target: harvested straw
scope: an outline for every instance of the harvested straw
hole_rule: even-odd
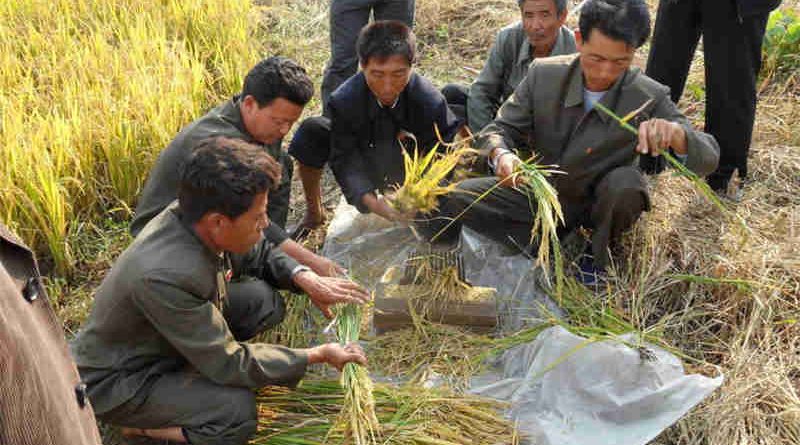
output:
[[[381,443],[388,445],[457,445],[469,443],[478,445],[513,444],[518,443],[517,433],[512,424],[497,412],[507,406],[502,403],[472,396],[461,396],[444,389],[427,389],[415,386],[405,386],[398,388],[380,384],[374,387],[376,414],[384,435]],[[259,429],[251,443],[255,445],[278,444],[295,444],[318,445],[332,443],[354,443],[351,439],[344,436],[333,427],[346,397],[343,389],[338,383],[330,381],[305,381],[294,390],[278,387],[269,387],[261,389],[257,396],[259,415]]]
[[[380,434],[380,426],[375,413],[375,405],[372,382],[364,367],[355,363],[347,363],[342,372],[341,381],[344,392],[344,399],[339,419],[333,431],[338,432],[340,431],[356,445],[375,444]],[[360,305],[348,304],[340,307],[337,316],[337,332],[340,343],[344,345],[358,340],[362,321]]]

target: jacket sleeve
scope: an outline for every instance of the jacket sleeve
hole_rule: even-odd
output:
[[[493,149],[499,147],[513,149],[527,149],[528,135],[533,133],[533,107],[534,89],[536,77],[536,62],[534,62],[529,69],[527,76],[522,80],[513,93],[503,104],[500,108],[496,118],[483,129],[477,143],[482,156],[487,157]]]
[[[473,133],[478,133],[492,121],[500,105],[503,83],[503,75],[502,44],[501,35],[498,36],[490,51],[489,57],[477,78],[470,87],[467,105],[468,124]]]
[[[717,142],[713,136],[711,135],[694,129],[688,120],[677,108],[675,104],[671,101],[667,89],[664,94],[660,94],[653,109],[653,117],[661,118],[673,122],[680,124],[686,132],[688,154],[685,162],[685,166],[700,176],[705,176],[716,170],[718,163],[720,150]]]
[[[245,344],[237,342],[233,337],[221,312],[208,300],[177,287],[174,283],[192,279],[180,276],[175,272],[161,270],[147,276],[133,294],[133,301],[147,319],[164,338],[203,375],[218,384],[254,388],[272,384],[295,386],[303,376],[308,362],[306,351],[291,349],[281,346],[258,343]]]
[[[331,155],[330,164],[335,177],[348,203],[354,206],[362,213],[367,213],[368,209],[362,202],[362,197],[366,194],[374,191],[376,187],[366,174],[366,167],[358,151],[359,143],[357,133],[347,125],[346,121],[340,117],[341,112],[333,101],[329,105],[329,111],[331,115]]]
[[[269,239],[263,239],[245,254],[230,254],[234,276],[238,277],[244,275],[261,278],[274,287],[298,291],[292,280],[292,271],[300,264],[285,253]]]

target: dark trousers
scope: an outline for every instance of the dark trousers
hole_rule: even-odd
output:
[[[330,155],[331,121],[327,117],[321,116],[306,118],[298,127],[289,146],[289,154],[302,164],[314,168],[322,169],[328,161]]]
[[[150,378],[132,399],[106,413],[98,414],[98,418],[108,423],[121,426],[152,429],[177,426],[182,427],[185,437],[194,445],[244,445],[256,431],[257,421],[256,403],[253,391],[247,388],[227,386],[214,383],[194,370],[188,369],[184,371],[158,375]],[[228,298],[223,314],[235,338],[239,341],[244,341],[281,322],[285,311],[285,305],[282,297],[263,281],[254,279],[231,282],[228,286]]]
[[[469,88],[464,85],[451,83],[444,86],[441,91],[442,94],[445,98],[449,108],[462,122],[467,122],[467,104],[469,93]]]
[[[356,43],[360,31],[369,21],[370,13],[374,14],[374,20],[400,20],[412,28],[414,19],[415,0],[332,0],[330,10],[330,31],[331,57],[325,69],[321,89],[323,105],[323,111],[326,111],[327,104],[331,94],[337,87],[357,71],[358,61],[356,50]]]
[[[719,143],[721,151],[718,169],[706,179],[713,189],[725,189],[735,169],[741,177],[747,177],[747,158],[752,135],[756,103],[756,83],[761,64],[761,49],[768,13],[756,14],[740,18],[734,0],[682,0],[660,2],[646,73],[650,77],[671,88],[671,99],[677,103],[683,91],[692,59],[701,34],[703,38],[705,69],[706,99],[705,131],[713,135]],[[647,173],[663,170],[663,160],[641,157],[641,166]]]
[[[439,211],[419,227],[430,238],[440,233],[436,241],[456,242],[462,224],[514,249],[527,248],[531,242],[531,232],[535,215],[528,197],[516,189],[505,187],[497,187],[479,201],[473,203],[477,198],[496,185],[497,179],[491,176],[463,181],[456,190],[441,201]],[[609,249],[620,237],[623,232],[631,227],[643,211],[649,210],[649,199],[642,175],[636,167],[620,167],[610,172],[598,182],[593,196],[585,202],[575,204],[562,202],[562,209],[565,215],[566,225],[564,233],[581,226],[592,229],[592,248],[596,266],[606,266],[610,263]]]

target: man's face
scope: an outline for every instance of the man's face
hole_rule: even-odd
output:
[[[564,23],[566,19],[567,13],[566,9],[559,15],[556,8],[555,0],[526,0],[521,6],[521,10],[523,27],[528,37],[530,44],[539,51],[544,51],[548,54],[554,45],[560,28]]]
[[[271,144],[277,142],[287,134],[292,126],[300,117],[303,107],[283,98],[277,98],[261,109],[253,96],[249,95],[243,98],[241,105],[242,118],[247,132],[257,141],[264,144]]]
[[[263,235],[263,231],[270,223],[267,214],[267,192],[256,195],[249,209],[244,213],[233,219],[226,216],[222,215],[219,224],[219,229],[216,233],[215,239],[215,243],[223,250],[234,253],[246,253],[262,239]]]
[[[580,34],[576,32],[576,42],[584,78],[585,87],[590,91],[598,92],[609,90],[617,80],[630,66],[633,60],[635,49],[623,41],[612,39],[596,29],[592,29],[589,39],[585,39]]]
[[[412,69],[408,62],[403,56],[398,55],[394,55],[383,59],[373,57],[369,59],[366,64],[362,64],[362,69],[364,73],[368,87],[384,107],[393,105],[401,93],[405,88],[409,81]]]

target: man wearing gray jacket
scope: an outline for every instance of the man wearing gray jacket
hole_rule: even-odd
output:
[[[504,28],[499,32],[485,64],[478,77],[469,88],[462,85],[450,84],[444,87],[442,91],[454,113],[462,119],[466,118],[471,131],[478,132],[494,119],[496,113],[500,106],[511,94],[527,73],[530,63],[537,58],[576,53],[575,39],[572,31],[564,25],[568,13],[566,0],[518,0],[521,16],[521,21]]]

